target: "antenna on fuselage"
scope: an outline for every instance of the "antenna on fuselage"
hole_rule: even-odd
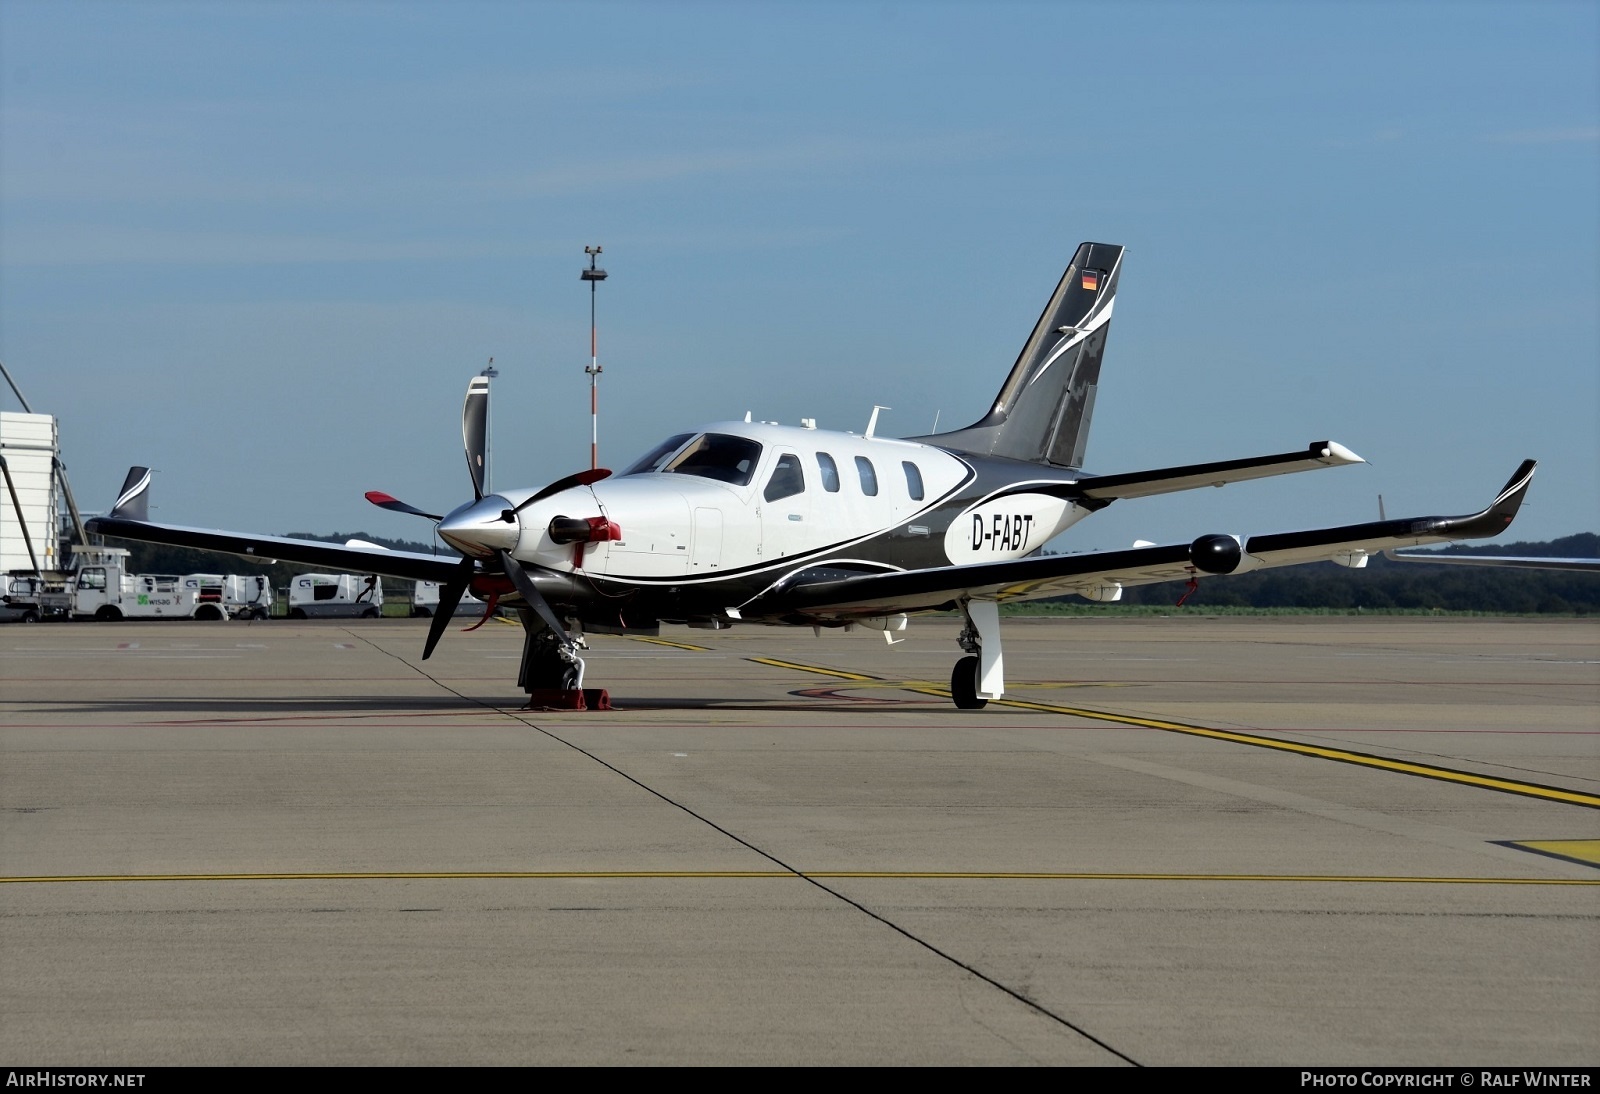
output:
[[[874,405],[873,410],[863,437],[869,438],[873,438],[880,411],[885,410],[892,410],[892,407]]]
[[[591,385],[591,470],[598,468],[597,449],[598,430],[597,423],[597,377],[603,370],[597,360],[597,332],[595,314],[596,288],[598,283],[608,278],[606,271],[597,267],[596,259],[602,252],[602,246],[585,246],[585,254],[589,256],[589,268],[580,271],[580,280],[589,282],[591,289],[591,361],[585,371],[590,376]]]

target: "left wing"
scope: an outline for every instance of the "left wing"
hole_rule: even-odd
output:
[[[801,621],[834,622],[887,614],[949,609],[967,600],[1020,601],[1075,593],[1093,600],[1115,600],[1123,587],[1213,574],[1220,575],[1325,560],[1361,567],[1369,555],[1386,549],[1497,535],[1511,523],[1524,498],[1536,464],[1527,459],[1486,509],[1471,515],[1388,520],[1298,532],[1253,536],[1246,540],[1226,535],[1203,535],[1191,543],[1074,555],[1041,557],[882,574],[852,575],[822,569],[797,572],[792,578],[740,608],[745,617],[765,616]]]

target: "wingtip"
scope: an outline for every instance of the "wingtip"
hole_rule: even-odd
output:
[[[1308,447],[1308,451],[1312,458],[1330,466],[1353,464],[1363,464],[1368,462],[1343,444],[1329,440],[1313,441]]]
[[[1509,525],[1519,509],[1525,497],[1538,462],[1532,459],[1525,459],[1507,482],[1488,509],[1489,514],[1503,518],[1505,524]]]

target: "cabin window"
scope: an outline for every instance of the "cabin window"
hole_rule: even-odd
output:
[[[801,463],[799,457],[791,453],[783,453],[779,458],[763,495],[766,501],[773,501],[803,493],[805,485]]]
[[[104,590],[107,586],[105,570],[97,568],[82,571],[78,578],[78,588],[85,589]]]
[[[700,436],[661,469],[666,472],[693,475],[740,486],[749,485],[763,447],[758,442],[738,436],[709,433]]]
[[[867,457],[857,456],[854,461],[857,468],[862,493],[867,496],[876,496],[878,492],[878,484],[874,466]]]
[[[683,433],[674,436],[660,443],[621,472],[623,476],[659,472],[668,458],[694,435],[689,433]]]
[[[840,488],[840,479],[836,463],[830,454],[821,451],[816,455],[822,486],[826,492],[838,492]]]
[[[917,501],[924,500],[924,484],[918,467],[910,461],[903,461],[902,466],[905,476],[908,493],[910,498]]]

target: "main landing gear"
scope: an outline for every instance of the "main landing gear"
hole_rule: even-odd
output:
[[[958,645],[968,654],[957,661],[952,672],[951,691],[955,706],[961,709],[983,709],[989,700],[1000,698],[1004,689],[998,609],[995,601],[970,601],[963,605],[966,623],[958,638]]]
[[[608,693],[603,689],[583,688],[585,663],[577,651],[587,647],[581,636],[574,638],[565,633],[556,633],[531,609],[518,609],[524,629],[524,644],[518,684],[529,696],[527,709],[575,711],[612,709]]]

